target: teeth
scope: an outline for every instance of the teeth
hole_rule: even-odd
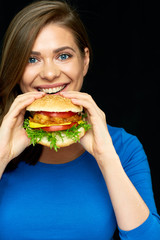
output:
[[[53,88],[48,88],[48,89],[46,88],[42,89],[44,88],[40,88],[37,90],[50,94],[54,94],[62,90],[67,86],[65,85],[62,86]]]

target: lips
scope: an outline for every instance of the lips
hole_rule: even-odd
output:
[[[53,87],[38,87],[37,90],[43,92],[47,93],[48,94],[55,94],[63,90],[67,85],[68,84],[62,84],[64,85]]]

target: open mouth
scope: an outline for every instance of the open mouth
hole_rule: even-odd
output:
[[[39,88],[36,90],[47,93],[48,94],[54,94],[58,93],[64,89],[67,85],[67,84],[57,87],[51,88]]]

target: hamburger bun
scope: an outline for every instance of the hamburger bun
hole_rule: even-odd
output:
[[[76,105],[71,102],[71,99],[65,98],[59,95],[54,95],[46,94],[46,95],[39,99],[37,99],[31,104],[26,108],[26,110],[31,111],[39,111],[56,112],[65,112],[69,111],[76,112],[82,112],[84,107]]]
[[[48,147],[53,148],[57,151],[57,148],[64,147],[66,147],[78,141],[84,136],[86,132],[90,127],[90,125],[88,129],[86,128],[87,122],[83,121],[78,122],[78,124],[73,131],[72,129],[70,133],[67,136],[66,131],[61,130],[57,130],[57,134],[55,129],[54,131],[53,129],[53,134],[52,136],[52,132],[47,132],[44,130],[43,134],[45,135],[43,136],[41,131],[37,130],[36,130],[28,125],[25,128],[30,137],[33,144],[37,143]],[[71,99],[65,98],[59,95],[55,95],[47,94],[46,95],[39,99],[37,99],[31,104],[26,108],[27,111],[34,112],[34,114],[38,114],[35,112],[49,112],[53,113],[55,112],[59,113],[64,112],[70,112],[70,111],[81,115],[82,110],[83,112],[83,107],[81,106],[76,105],[72,103]],[[56,142],[52,146],[51,138],[55,138],[53,137],[56,136]],[[32,134],[32,130],[33,132],[35,134]],[[62,133],[59,134],[58,131]],[[29,122],[26,123],[29,124]]]

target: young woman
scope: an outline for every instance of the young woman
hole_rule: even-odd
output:
[[[6,240],[13,239],[19,240],[28,239],[100,239],[112,239],[116,228],[118,227],[120,239],[149,239],[156,240],[160,239],[160,219],[157,213],[154,201],[151,183],[150,172],[146,156],[142,147],[137,138],[127,133],[122,129],[107,126],[105,115],[102,110],[98,107],[90,95],[80,92],[84,78],[88,70],[91,53],[91,49],[85,29],[77,14],[67,3],[60,1],[38,1],[26,7],[15,16],[8,29],[4,43],[0,72],[0,102],[1,106],[0,147],[0,239]],[[36,99],[40,98],[47,93],[58,94],[71,99],[74,104],[83,106],[87,114],[87,120],[92,127],[79,142],[60,149],[56,152],[49,148],[38,145],[34,147],[30,146],[30,142],[23,127],[24,116],[26,107]]]

